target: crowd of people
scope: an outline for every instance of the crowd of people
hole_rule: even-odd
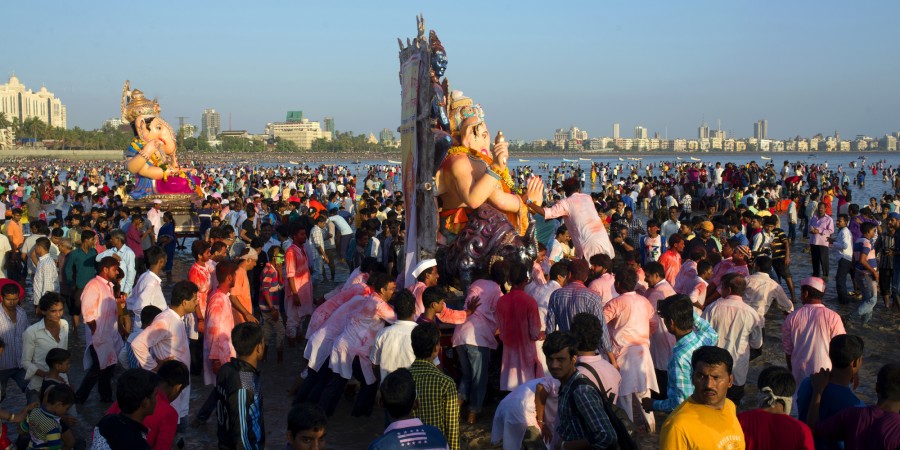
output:
[[[516,169],[520,184],[539,174],[549,181],[544,206],[529,205],[540,252],[533,266],[500,260],[463,290],[442,277],[433,258],[405,268],[405,206],[397,166],[371,166],[359,174],[336,164],[317,167],[198,165],[204,197],[198,204],[199,233],[185,242],[164,199],[140,209],[130,202],[128,172],[76,163],[0,169],[0,297],[0,378],[3,394],[12,379],[29,401],[24,410],[0,412],[13,429],[3,428],[1,448],[170,448],[182,446],[178,432],[216,417],[218,448],[265,448],[267,435],[261,363],[302,355],[303,367],[290,391],[290,410],[284,435],[290,449],[325,448],[327,422],[347,392],[356,392],[350,415],[366,417],[382,409],[385,429],[369,449],[461,448],[461,428],[489,419],[492,441],[506,449],[628,448],[649,433],[658,433],[659,448],[821,448],[894,449],[900,447],[900,363],[881,366],[875,380],[858,379],[866,342],[860,335],[876,322],[894,326],[900,309],[900,190],[895,190],[896,171],[882,162],[861,167],[861,178],[823,164],[745,165],[671,162],[654,165],[628,164]],[[71,406],[86,403],[95,388],[109,410],[87,437],[74,432]],[[779,352],[785,364],[760,366],[767,320],[782,321]],[[865,170],[885,175],[885,195],[860,203],[851,194],[865,183]],[[84,339],[83,378],[68,380],[72,343]],[[198,411],[190,410],[191,377],[215,387]],[[180,238],[195,263],[183,274],[173,269]],[[874,386],[878,403],[866,407],[853,391],[859,384]],[[812,273],[803,273],[791,262],[809,258]],[[898,339],[880,329],[871,331],[884,339]],[[761,371],[755,381],[748,378],[752,366]],[[826,298],[830,281],[837,295]],[[492,418],[482,416],[496,403]],[[404,286],[407,273],[417,281]]]

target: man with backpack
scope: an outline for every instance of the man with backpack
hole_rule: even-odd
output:
[[[560,450],[573,449],[597,449],[616,448],[622,442],[611,419],[607,413],[609,405],[607,399],[590,380],[576,370],[577,340],[571,333],[557,331],[547,336],[543,348],[550,374],[560,381],[560,389],[556,435],[559,443],[556,448]],[[625,439],[628,439],[627,433],[623,433]]]

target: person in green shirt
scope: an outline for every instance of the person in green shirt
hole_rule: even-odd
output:
[[[81,310],[81,295],[82,291],[88,282],[97,275],[96,270],[96,260],[97,253],[95,246],[96,234],[90,230],[82,231],[81,238],[81,246],[70,252],[66,259],[63,271],[73,290],[68,303],[69,312],[72,317],[76,330],[80,322]]]

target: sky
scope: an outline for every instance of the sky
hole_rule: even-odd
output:
[[[400,111],[398,39],[416,36],[416,13],[424,14],[427,27],[436,31],[448,53],[450,89],[462,90],[485,108],[489,130],[502,130],[509,139],[551,139],[555,129],[576,126],[594,136],[611,136],[613,123],[620,123],[622,137],[630,137],[638,124],[662,136],[694,138],[703,119],[739,137],[751,136],[757,119],[767,119],[770,139],[840,132],[845,138],[861,134],[876,137],[900,130],[900,26],[900,1],[641,1],[393,1],[167,1],[139,2],[30,0],[4,3],[4,38],[0,46],[0,82],[13,73],[29,88],[37,90],[44,85],[67,105],[68,127],[99,128],[105,119],[119,116],[123,80],[161,102],[163,117],[175,125],[178,115],[199,126],[202,110],[212,107],[222,114],[222,127],[260,133],[268,122],[284,121],[287,110],[302,110],[312,121],[334,116],[337,130],[367,133],[398,127]]]

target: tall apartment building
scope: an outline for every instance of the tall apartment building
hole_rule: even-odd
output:
[[[762,119],[757,121],[754,125],[754,138],[759,139],[768,139],[767,126],[767,120]]]
[[[710,137],[710,129],[708,123],[704,122],[703,122],[698,129],[698,139],[709,139]]]
[[[620,137],[620,124],[618,123],[614,123],[613,126],[613,139],[619,139]]]
[[[201,134],[205,135],[207,140],[215,140],[217,136],[221,133],[221,115],[213,109],[205,109],[201,117]]]
[[[8,121],[17,118],[21,123],[30,118],[37,118],[52,127],[66,128],[66,108],[56,96],[43,86],[38,92],[34,92],[23,85],[16,76],[12,75],[5,84],[0,84],[0,112],[4,113]]]
[[[648,137],[648,131],[646,127],[640,126],[636,126],[634,129],[634,138],[637,139],[647,139]]]

